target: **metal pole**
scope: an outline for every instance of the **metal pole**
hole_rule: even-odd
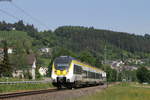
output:
[[[107,58],[106,59],[107,54],[106,56],[107,52],[106,41],[105,41],[104,54],[104,64],[106,65],[106,60]],[[106,74],[106,81],[107,87],[108,89],[108,84],[107,73]],[[104,70],[105,69],[106,72],[106,66],[105,66]]]

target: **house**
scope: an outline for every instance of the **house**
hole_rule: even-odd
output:
[[[27,55],[26,59],[27,61],[28,66],[29,65],[31,69],[30,70],[31,76],[32,74],[32,79],[35,80],[35,76],[36,62],[36,58],[34,54],[31,54]]]
[[[23,70],[15,70],[12,74],[13,78],[14,77],[24,78],[24,74]]]
[[[43,53],[49,53],[50,49],[51,48],[42,48],[39,50]]]
[[[36,63],[36,58],[34,54],[30,54],[26,56],[26,62],[29,67],[29,68],[22,70],[14,70],[14,72],[12,74],[13,77],[19,77],[24,78],[24,72],[29,72],[30,73],[33,80],[35,79],[35,75]]]
[[[0,61],[3,60],[4,54],[4,48],[0,48]],[[8,48],[8,51],[7,49],[8,54],[12,54],[13,52],[13,48]]]
[[[113,61],[111,65],[111,68],[114,68],[119,67],[125,64],[124,63],[123,61]]]
[[[48,68],[46,67],[40,67],[39,70],[40,75],[45,76],[47,74],[48,70]]]
[[[130,59],[126,62],[130,63],[137,64],[135,65],[142,64],[145,62],[140,59]]]
[[[9,53],[7,54],[12,54],[13,52],[13,48],[11,48],[9,47],[7,51]],[[4,52],[4,48],[0,48],[0,53],[3,53]]]
[[[14,28],[13,26],[12,30],[16,30],[15,26]]]

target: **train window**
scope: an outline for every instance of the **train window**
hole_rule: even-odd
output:
[[[99,77],[98,73],[96,73],[96,77],[94,78],[98,79],[98,75]]]
[[[91,72],[91,78],[95,78],[95,73],[93,72]]]
[[[88,78],[92,77],[91,76],[91,72],[89,70],[88,72]]]
[[[69,68],[69,64],[56,64],[55,67],[56,70],[65,70]]]
[[[100,74],[100,78],[102,78],[102,74]]]
[[[83,78],[89,78],[87,76],[88,74],[86,70],[83,70]]]
[[[102,75],[98,73],[94,74],[96,75],[95,78],[97,79],[101,79],[102,77]]]
[[[96,79],[100,79],[99,74],[100,73],[97,73],[96,78]]]
[[[93,72],[88,71],[88,78],[92,78],[95,79],[95,73]]]
[[[82,74],[82,67],[77,65],[74,65],[74,74]]]
[[[57,71],[58,70],[64,70],[68,69],[70,65],[71,59],[71,58],[67,56],[65,57],[59,57],[54,60],[54,65]]]

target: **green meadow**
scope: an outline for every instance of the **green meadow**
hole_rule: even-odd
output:
[[[0,93],[2,93],[15,92],[19,91],[34,90],[45,89],[52,88],[53,87],[51,83],[39,83],[35,84],[27,83],[20,83],[18,84],[1,84],[0,87]]]
[[[121,84],[109,87],[106,89],[100,92],[98,92],[95,94],[88,96],[84,96],[73,100],[150,100],[150,85],[144,85],[132,83],[123,83]]]

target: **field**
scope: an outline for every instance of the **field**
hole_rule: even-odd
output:
[[[101,92],[99,92],[95,94],[87,96],[81,97],[82,98],[73,99],[76,100],[150,100],[150,85],[145,85],[130,83],[131,84],[127,83],[122,83],[124,84],[121,84],[114,86],[108,88]]]
[[[40,83],[34,84],[24,83],[20,83],[18,84],[14,84],[0,85],[0,93],[4,93],[13,92],[19,91],[32,90],[46,89],[53,87],[51,83]]]

